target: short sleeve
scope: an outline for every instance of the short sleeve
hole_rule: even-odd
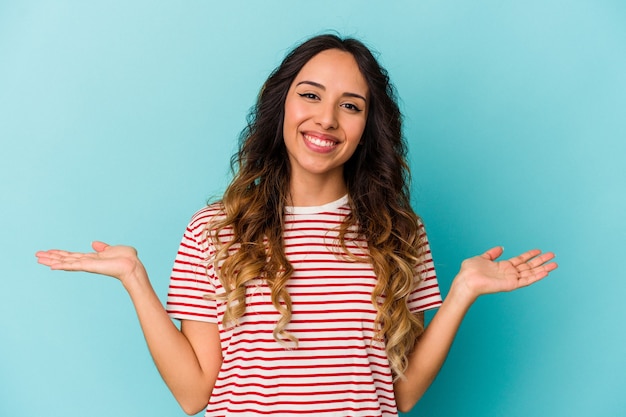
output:
[[[217,323],[217,304],[214,298],[216,291],[211,272],[213,268],[209,261],[210,252],[207,243],[205,230],[210,214],[206,208],[200,211],[193,216],[183,235],[174,263],[171,275],[167,299],[166,310],[171,318],[182,320],[191,320]]]
[[[428,240],[425,231],[424,226],[420,224],[420,231],[422,239],[423,257],[422,262],[417,269],[416,279],[420,281],[408,298],[408,304],[411,312],[416,313],[438,307],[442,304],[442,299],[437,279],[436,273]]]

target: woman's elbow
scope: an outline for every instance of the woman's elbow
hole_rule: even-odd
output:
[[[188,415],[194,415],[206,409],[208,403],[208,399],[207,401],[196,399],[177,399],[180,406],[184,412]]]
[[[403,413],[407,413],[410,412],[422,396],[413,395],[410,393],[399,391],[396,386],[395,395],[397,410]]]
[[[403,413],[407,413],[411,411],[415,405],[416,404],[415,402],[401,401],[397,401],[397,410]]]
[[[204,410],[206,406],[207,405],[202,406],[198,406],[194,404],[195,405],[180,404],[182,409],[186,414],[191,416],[196,414]]]

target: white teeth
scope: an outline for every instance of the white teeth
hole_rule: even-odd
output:
[[[317,146],[326,147],[330,147],[335,145],[335,142],[333,141],[320,139],[320,138],[304,135],[305,139],[310,142],[316,145]]]

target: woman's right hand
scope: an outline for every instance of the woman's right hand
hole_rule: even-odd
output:
[[[128,246],[111,246],[97,241],[92,243],[93,253],[80,253],[57,250],[40,251],[36,253],[39,263],[47,266],[54,270],[81,271],[111,276],[119,279],[127,291],[133,303],[150,352],[160,373],[177,400],[188,414],[196,414],[205,407],[209,400],[222,363],[222,354],[218,324],[184,319],[180,331],[173,323],[150,284],[146,271],[137,256],[137,250]]]
[[[96,241],[91,244],[95,252],[87,253],[71,252],[60,250],[54,250],[40,251],[35,254],[39,263],[47,266],[53,270],[80,271],[105,275],[118,278],[126,287],[132,277],[145,276],[145,269],[137,256],[137,252],[133,247],[125,246],[111,246],[103,242]]]

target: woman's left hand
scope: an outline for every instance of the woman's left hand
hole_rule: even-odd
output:
[[[544,278],[559,265],[550,261],[556,256],[550,252],[543,253],[537,249],[528,251],[508,260],[496,261],[503,253],[503,247],[495,247],[478,256],[463,261],[459,274],[455,280],[457,285],[461,285],[464,293],[472,299],[476,299],[479,295],[513,290],[530,285]]]

